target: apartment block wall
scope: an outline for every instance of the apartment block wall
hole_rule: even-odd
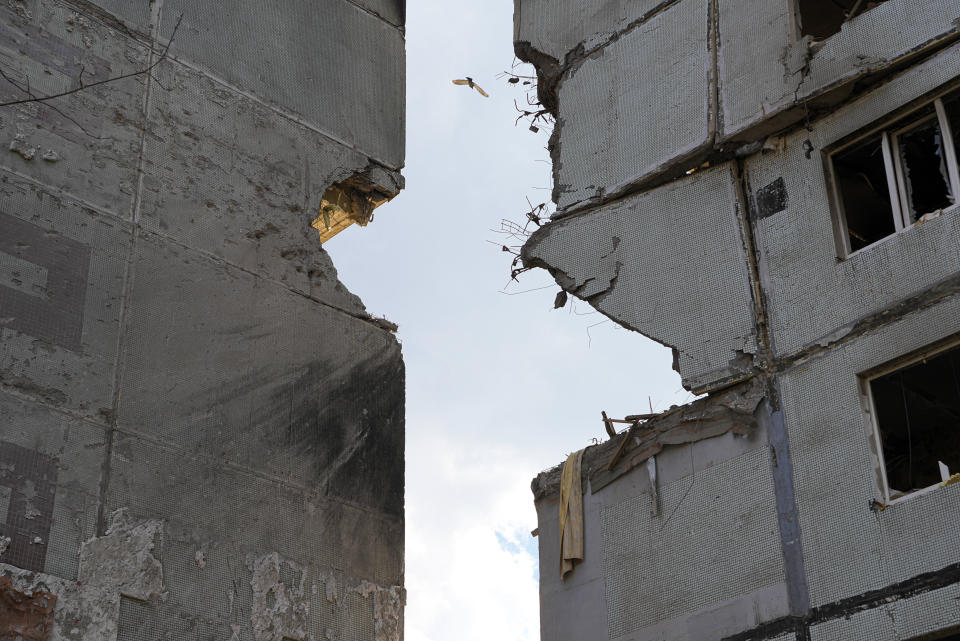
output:
[[[27,612],[33,639],[393,640],[402,638],[404,371],[399,345],[388,324],[373,318],[343,285],[311,226],[327,186],[358,175],[389,196],[401,190],[404,141],[404,7],[400,1],[248,2],[221,3],[12,0],[0,8],[0,102],[24,101],[0,108],[0,300],[0,612],[25,593],[43,596]],[[47,102],[29,98],[70,92]]]
[[[517,0],[514,13],[517,53],[537,66],[540,96],[558,118],[551,144],[558,213],[524,245],[525,263],[549,269],[560,285],[614,320],[674,349],[676,366],[687,389],[709,394],[690,411],[716,416],[745,385],[761,384],[765,395],[745,433],[716,435],[702,426],[651,450],[649,440],[670,418],[653,419],[614,466],[606,469],[623,436],[584,451],[586,558],[566,581],[560,581],[556,522],[557,470],[540,475],[533,483],[540,526],[542,639],[910,639],[960,628],[958,534],[950,519],[960,502],[956,484],[909,496],[878,510],[884,498],[876,433],[860,375],[960,334],[960,239],[955,209],[848,256],[838,255],[826,158],[836,143],[960,83],[960,14],[954,3],[887,0],[843,24],[838,33],[818,42],[800,33],[794,3],[679,0],[657,3],[599,3],[590,9],[557,0]],[[646,462],[655,454],[657,486],[651,488]]]

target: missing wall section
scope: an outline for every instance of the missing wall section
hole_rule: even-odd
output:
[[[384,192],[362,175],[355,175],[344,181],[331,185],[324,194],[318,216],[311,224],[320,234],[321,242],[325,242],[354,223],[364,227],[373,220],[373,213],[375,209],[392,198],[393,196]]]
[[[891,372],[883,374],[869,380],[877,431],[880,437],[888,495],[890,499],[948,481],[952,474],[960,473],[960,347],[954,347]]]
[[[877,6],[887,0],[797,0],[797,15],[799,19],[801,36],[811,36],[816,39],[823,39],[839,32],[844,23],[862,13]]]

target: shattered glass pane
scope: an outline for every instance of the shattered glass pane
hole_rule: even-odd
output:
[[[900,160],[906,191],[906,200],[909,206],[909,222],[915,222],[920,216],[953,205],[954,199],[951,190],[944,148],[944,141],[936,116],[931,116],[919,125],[897,136]]]
[[[876,135],[839,152],[833,156],[834,173],[848,229],[851,251],[856,251],[896,232],[890,199],[881,136]]]

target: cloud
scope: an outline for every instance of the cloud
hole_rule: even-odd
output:
[[[537,525],[529,484],[534,464],[509,448],[485,442],[467,442],[449,426],[436,424],[411,432],[408,439],[406,565],[408,599],[405,636],[408,641],[488,641],[492,639],[524,641],[539,639],[538,570],[536,543],[529,532]]]

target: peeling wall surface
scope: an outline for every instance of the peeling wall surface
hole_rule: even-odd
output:
[[[959,484],[947,482],[900,496],[887,486],[883,448],[867,380],[960,342],[960,208],[952,203],[855,252],[843,248],[846,225],[831,154],[878,132],[960,86],[960,9],[956,2],[895,0],[865,4],[824,39],[803,35],[798,0],[621,2],[571,3],[560,0],[515,0],[515,52],[537,68],[539,98],[557,119],[551,143],[557,211],[523,246],[524,265],[548,269],[560,286],[620,324],[671,347],[684,387],[707,396],[637,423],[582,455],[585,560],[561,580],[558,522],[560,467],[542,473],[532,482],[539,523],[541,635],[544,640],[709,641],[955,638],[960,628]],[[892,152],[885,161],[894,173],[904,162]],[[946,177],[950,152],[940,152]]]
[[[176,0],[1,0],[0,10],[0,104],[0,129],[0,415],[0,639],[48,640],[397,641],[403,638],[404,367],[394,325],[370,316],[359,299],[344,287],[312,224],[330,185],[356,183],[387,199],[403,188],[405,7],[402,0],[195,3]]]

